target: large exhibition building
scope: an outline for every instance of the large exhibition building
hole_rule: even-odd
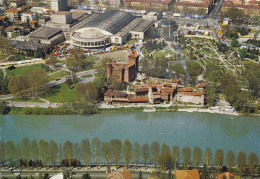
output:
[[[124,40],[125,42],[130,35],[130,34],[135,32],[135,29],[139,30],[143,28],[143,33],[146,33],[153,24],[153,21],[148,21],[141,18],[136,17],[130,13],[121,11],[113,10],[115,11],[110,11],[96,16],[92,19],[84,24],[77,30],[76,30],[71,34],[71,38],[73,45],[80,47],[87,48],[101,48],[105,46],[108,46],[112,44],[123,44]],[[143,38],[142,34],[139,38]]]

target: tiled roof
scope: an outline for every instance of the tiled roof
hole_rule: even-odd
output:
[[[233,7],[237,8],[252,9],[260,9],[260,6],[258,5],[239,5],[233,4],[229,2],[224,2],[223,7]]]
[[[176,78],[173,78],[171,81],[171,83],[179,83],[180,80]]]
[[[192,92],[194,90],[191,88],[178,88],[177,91],[180,92]]]
[[[148,92],[150,90],[147,88],[135,88],[135,92]]]
[[[177,93],[183,95],[188,96],[200,96],[205,94],[205,92],[179,92]]]
[[[125,0],[125,2],[137,2],[144,3],[148,3],[161,4],[168,5],[174,0]]]
[[[7,27],[5,31],[8,32],[12,32],[15,28],[16,30],[17,26],[11,26]]]
[[[0,21],[3,20],[7,19],[7,17],[5,16],[0,16]]]
[[[30,21],[29,22],[29,23],[34,24],[34,23],[38,23],[38,20],[32,20]]]
[[[204,88],[205,86],[205,84],[204,83],[200,83],[199,85],[198,83],[198,88]]]
[[[139,54],[130,54],[129,57],[133,57],[136,58],[140,56]]]
[[[109,179],[131,179],[131,171],[124,169],[122,170],[116,171],[112,171],[107,174],[106,178]]]
[[[116,92],[117,92],[119,91],[115,91],[110,89],[103,95],[109,97],[113,97]]]
[[[20,10],[12,8],[8,9],[7,10],[6,8],[5,13],[19,13],[20,11]]]
[[[58,11],[52,15],[67,15],[71,13],[72,12],[66,11]]]
[[[197,170],[175,170],[175,178],[178,179],[200,179],[199,171]]]
[[[176,2],[174,5],[175,6],[183,6],[198,7],[203,7],[208,8],[209,7],[211,3],[209,2],[198,3],[194,3],[189,1],[184,1],[180,2]]]
[[[237,176],[229,172],[225,172],[225,173],[218,174],[218,179],[225,179],[223,178],[227,179],[231,179],[231,177],[232,177],[236,178]]]

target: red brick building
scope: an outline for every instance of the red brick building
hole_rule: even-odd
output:
[[[138,65],[139,55],[137,54],[130,54],[128,57],[128,59],[129,63],[125,63],[107,62],[106,65],[107,73],[107,77],[108,79],[112,77],[117,81],[123,82],[127,82],[127,83],[132,81],[136,78],[138,70]]]

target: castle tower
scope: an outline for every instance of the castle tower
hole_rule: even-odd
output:
[[[108,62],[106,63],[107,75],[108,80],[112,75],[112,62]]]
[[[139,68],[138,64],[139,56],[138,54],[130,54],[128,57],[129,65],[135,65],[135,69],[136,73],[140,70],[137,68]]]

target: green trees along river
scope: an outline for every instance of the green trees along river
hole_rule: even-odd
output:
[[[59,144],[53,140],[49,141],[41,140],[40,141],[34,140],[30,141],[27,137],[22,139],[20,143],[16,144],[10,140],[0,142],[0,158],[1,166],[10,168],[17,167],[36,167],[37,169],[40,167],[53,167],[54,169],[59,166],[68,167],[75,167],[95,165],[98,169],[99,165],[106,165],[111,164],[117,167],[120,165],[126,165],[126,169],[131,164],[135,164],[135,168],[139,165],[143,165],[147,168],[147,164],[152,164],[155,168],[158,164],[163,172],[164,171],[172,168],[177,169],[189,169],[194,168],[198,169],[198,166],[204,165],[206,169],[214,167],[219,173],[225,164],[228,170],[238,172],[239,175],[246,174],[254,175],[254,173],[259,172],[259,161],[258,157],[255,153],[251,153],[247,156],[245,152],[241,151],[236,155],[233,151],[229,151],[225,154],[223,150],[221,149],[216,150],[215,154],[212,153],[211,148],[206,148],[204,155],[200,147],[196,146],[192,149],[186,146],[182,148],[176,145],[171,147],[164,143],[161,145],[156,141],[149,145],[148,143],[140,144],[137,142],[133,143],[127,139],[122,142],[121,140],[115,139],[105,142],[101,142],[97,136],[91,141],[88,139],[84,139],[79,143],[73,143],[68,140],[65,142]]]

